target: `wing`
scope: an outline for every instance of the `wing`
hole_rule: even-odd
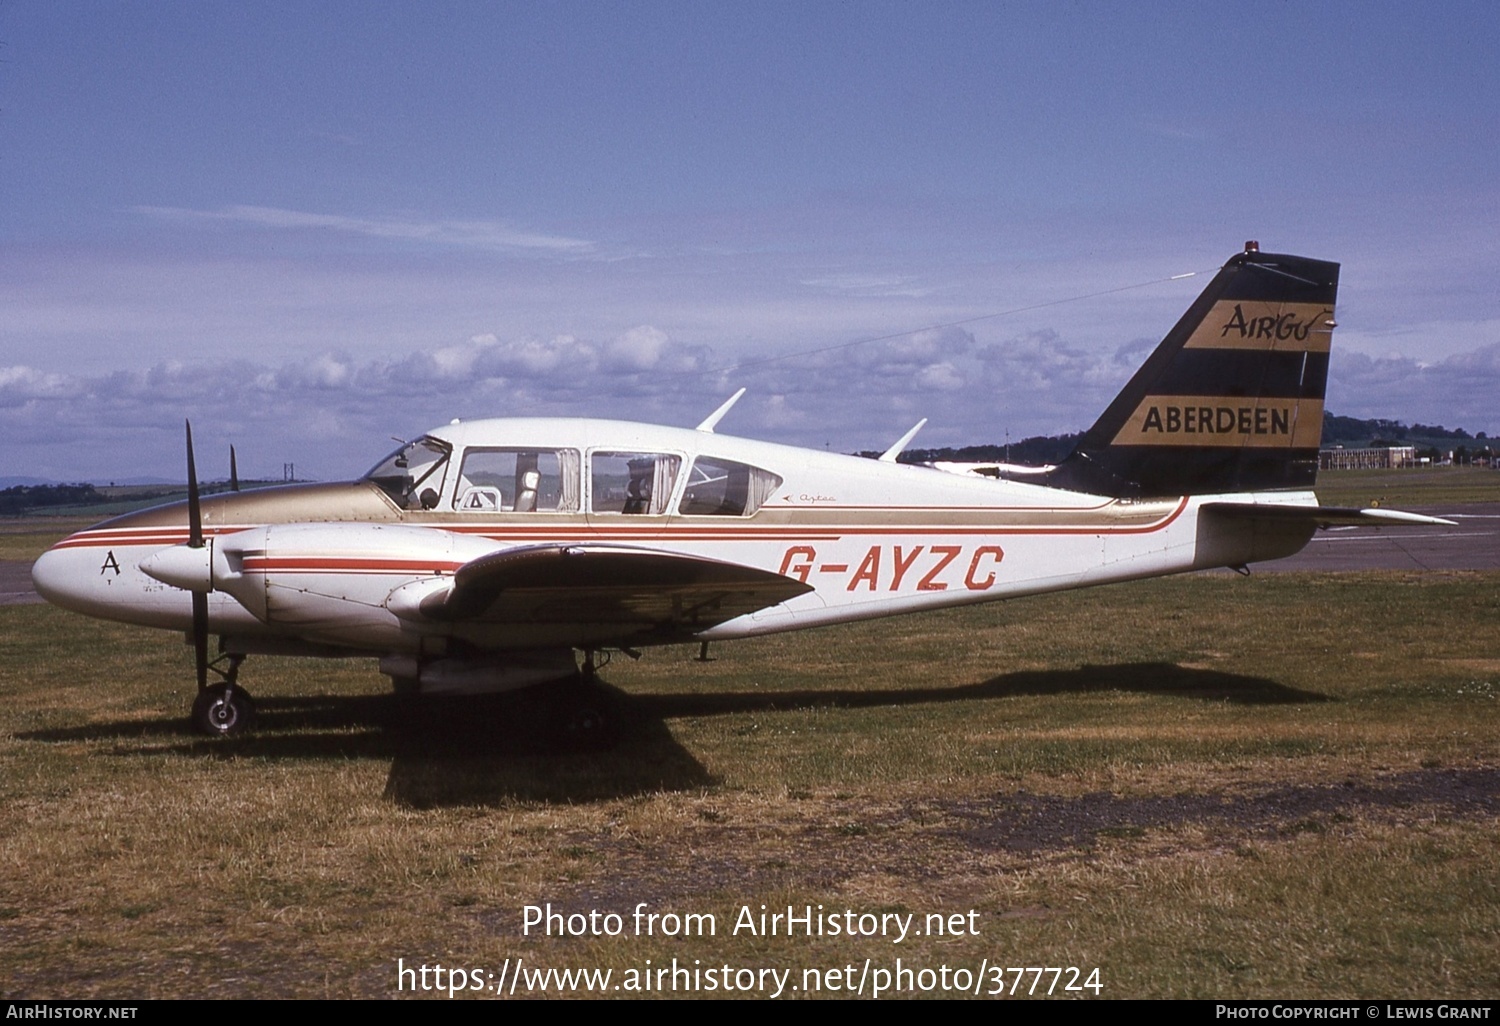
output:
[[[448,622],[622,624],[667,635],[688,635],[814,590],[811,586],[792,578],[751,567],[704,558],[622,546],[564,545],[514,548],[482,556],[460,567],[444,586],[423,595],[412,610],[425,619]]]
[[[1362,526],[1396,526],[1401,525],[1456,526],[1454,521],[1425,515],[1379,508],[1353,508],[1318,506],[1279,505],[1264,503],[1208,502],[1203,505],[1202,510],[1233,518],[1273,520],[1282,522],[1299,521],[1322,527],[1337,525]]]

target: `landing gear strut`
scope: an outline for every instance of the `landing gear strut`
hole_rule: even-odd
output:
[[[557,690],[554,730],[558,743],[571,751],[603,751],[613,747],[616,740],[616,726],[609,715],[610,694],[598,682],[595,649],[585,649],[583,663],[577,675]]]
[[[211,736],[230,736],[244,732],[252,726],[255,715],[255,705],[250,693],[236,684],[238,670],[246,656],[232,653],[218,657],[208,668],[223,678],[221,682],[206,686],[200,689],[193,703],[192,724],[198,732]],[[220,669],[218,663],[227,661],[227,669]]]

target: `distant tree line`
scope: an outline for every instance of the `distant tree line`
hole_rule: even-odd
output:
[[[92,484],[82,483],[78,484],[53,484],[16,486],[0,490],[0,516],[16,516],[37,508],[70,505],[85,505],[104,501],[104,496],[100,495]]]
[[[899,454],[898,461],[904,463],[926,463],[942,461],[983,463],[988,462],[1007,462],[1028,465],[1056,464],[1074,450],[1082,433],[1054,436],[1035,436],[1011,443],[977,445],[958,448],[910,448]],[[860,451],[856,455],[871,458],[877,458],[882,453],[874,451]]]
[[[902,463],[926,463],[938,461],[969,462],[1006,462],[1027,465],[1055,464],[1071,453],[1081,437],[1081,432],[1056,436],[1035,436],[1010,443],[968,446],[960,448],[909,449],[898,458]]]
[[[1388,447],[1428,442],[1426,449],[1419,445],[1419,453],[1435,460],[1447,459],[1446,447],[1441,451],[1430,443],[1438,440],[1485,441],[1488,435],[1482,431],[1474,435],[1461,428],[1448,429],[1440,425],[1411,424],[1384,418],[1363,419],[1336,415],[1325,411],[1322,437],[1324,445],[1352,443],[1374,447]],[[898,457],[901,463],[962,462],[1008,462],[1033,466],[1058,463],[1072,452],[1083,434],[1074,433],[1055,436],[1033,436],[1014,443],[934,448],[909,448]],[[1454,451],[1456,460],[1463,462],[1463,456],[1489,454],[1489,446],[1470,448],[1460,445]],[[875,451],[860,451],[857,455],[874,458],[881,454]]]

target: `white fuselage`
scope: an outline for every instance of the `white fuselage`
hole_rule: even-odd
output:
[[[1204,501],[1255,502],[1255,494],[1125,500],[751,441],[706,432],[608,421],[517,418],[450,425],[427,436],[450,454],[407,501],[372,482],[247,492],[204,499],[210,630],[223,635],[290,638],[375,654],[424,652],[445,637],[495,650],[630,643],[616,628],[551,615],[531,621],[426,622],[416,611],[422,598],[471,560],[515,546],[611,544],[755,567],[805,583],[812,591],[694,633],[696,639],[736,638],[1285,556],[1301,547],[1312,530],[1303,524],[1270,531],[1200,513]],[[190,593],[141,569],[153,556],[188,539],[185,503],[132,514],[72,535],[44,554],[32,572],[39,592],[55,604],[93,616],[185,631],[191,627]],[[709,509],[693,488],[709,493],[737,472],[753,482],[755,509]],[[640,511],[624,512],[608,467],[657,486]],[[550,496],[532,508],[522,470],[538,451],[548,455],[541,464]],[[504,463],[517,482],[473,472],[483,456]],[[1276,495],[1277,504],[1316,504],[1309,492]],[[655,459],[656,477],[645,481],[647,461]]]

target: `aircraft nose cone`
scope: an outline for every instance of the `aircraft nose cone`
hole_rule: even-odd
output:
[[[78,550],[53,547],[45,552],[33,565],[31,572],[33,585],[38,594],[52,604],[65,608],[76,609],[82,598],[91,578],[83,573]]]

